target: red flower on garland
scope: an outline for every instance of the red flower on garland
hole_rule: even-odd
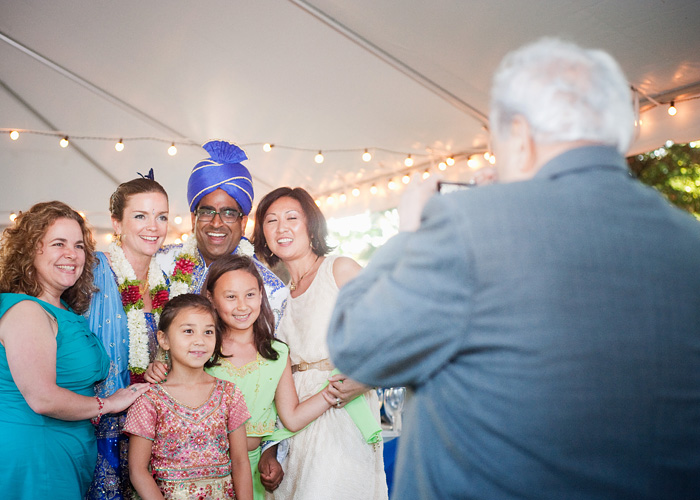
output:
[[[165,304],[169,301],[169,293],[167,289],[160,289],[153,295],[151,299],[152,305],[152,309],[160,312]]]
[[[131,284],[127,282],[122,285],[118,287],[121,295],[122,303],[126,311],[132,307],[139,307],[139,302],[142,308],[142,296],[138,284]]]

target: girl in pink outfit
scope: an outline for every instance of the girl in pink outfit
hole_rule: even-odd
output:
[[[214,309],[206,298],[191,294],[185,294],[172,299],[164,308],[159,322],[158,341],[169,357],[171,365],[167,381],[156,384],[133,404],[128,413],[124,431],[130,435],[129,450],[129,471],[132,484],[144,500],[156,499],[177,500],[253,500],[252,483],[246,443],[245,422],[250,416],[241,393],[236,385],[213,377],[205,372],[204,368],[216,363],[221,341],[220,335],[217,331]]]

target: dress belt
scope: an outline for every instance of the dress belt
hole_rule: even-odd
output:
[[[330,371],[335,368],[328,358],[318,361],[309,363],[305,362],[300,362],[299,364],[291,365],[292,373],[295,373],[299,371],[305,371],[311,369],[323,370]]]

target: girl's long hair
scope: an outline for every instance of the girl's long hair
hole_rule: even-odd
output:
[[[266,294],[262,278],[255,264],[251,258],[243,255],[229,255],[216,259],[210,266],[201,294],[209,293],[213,298],[217,281],[226,273],[231,271],[242,270],[256,278],[261,295],[261,308],[260,313],[253,325],[253,332],[254,342],[257,352],[266,359],[277,360],[280,356],[272,346],[272,341],[275,340],[274,333],[274,316]],[[220,328],[222,332],[227,330],[221,319],[217,315]]]

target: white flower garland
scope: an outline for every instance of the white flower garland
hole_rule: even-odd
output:
[[[129,369],[135,373],[143,373],[149,364],[148,333],[143,301],[139,290],[136,300],[132,300],[125,304],[123,292],[134,286],[138,287],[140,283],[132,267],[120,246],[113,242],[109,246],[109,251],[112,269],[116,275],[122,300],[127,317],[127,323],[129,334]],[[166,282],[163,273],[154,256],[150,261],[148,273],[148,282],[152,298],[161,290],[167,290]],[[152,309],[156,325],[159,320],[159,311],[162,307]]]

